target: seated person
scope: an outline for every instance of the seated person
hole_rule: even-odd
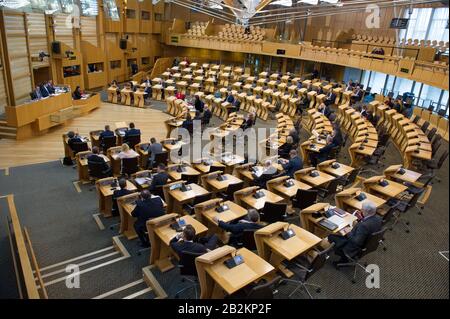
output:
[[[147,74],[146,79],[140,84],[145,84],[145,88],[144,90],[146,94],[145,96],[146,98],[150,97],[152,93],[151,84],[151,80],[149,76]]]
[[[149,154],[148,165],[149,169],[153,167],[153,163],[156,155],[157,154],[164,152],[163,147],[161,143],[157,142],[156,138],[152,137],[150,140],[150,145],[149,145],[147,150]]]
[[[232,102],[233,110],[231,111],[236,111],[236,112],[240,110],[241,102],[239,99],[235,99],[233,103]]]
[[[262,171],[259,176],[254,173],[252,175],[254,179],[253,180],[253,184],[262,188],[266,188],[266,182],[273,178],[273,176],[277,173],[277,169],[273,166],[271,161],[270,160],[266,160],[263,167]]]
[[[56,90],[52,80],[49,80],[45,85],[50,94],[55,94],[55,92]]]
[[[402,111],[403,109],[401,100],[397,98],[397,100],[396,98],[393,104],[393,107],[392,108],[396,110],[398,113],[402,113]]]
[[[175,95],[177,99],[184,100],[185,99],[185,95],[180,92],[176,92],[178,93]]]
[[[42,98],[43,97],[41,93],[40,87],[37,85],[35,88],[30,94],[32,100],[37,100]]]
[[[79,134],[72,131],[69,131],[67,135],[68,139],[68,142],[67,142],[70,148],[73,150],[73,144],[75,143],[79,143],[83,142],[83,141],[79,135]]]
[[[134,192],[128,189],[127,188],[127,182],[125,178],[121,178],[118,182],[120,189],[118,189],[114,190],[112,198],[113,202],[113,208],[112,212],[113,216],[118,216],[119,214],[117,199],[123,196],[133,193]]]
[[[159,163],[157,167],[157,173],[153,176],[152,181],[149,187],[149,190],[152,191],[156,190],[157,187],[162,186],[166,184],[169,178],[168,174],[167,173],[166,167],[163,163]]]
[[[137,218],[137,219],[134,225],[135,230],[141,242],[141,246],[145,247],[149,247],[150,245],[148,236],[146,234],[146,224],[147,220],[161,216],[165,214],[162,199],[158,197],[152,197],[148,190],[143,190],[140,195],[140,199],[136,201],[136,206],[130,215]]]
[[[46,97],[50,96],[50,93],[46,86],[46,82],[42,82],[40,86],[40,90],[42,97]]]
[[[298,155],[297,151],[294,149],[290,151],[289,156],[289,161],[285,160],[286,159],[281,159],[282,163],[282,166],[288,176],[292,178],[294,177],[294,173],[298,170],[302,169],[303,168],[303,164],[302,160]]]
[[[170,242],[171,248],[180,256],[182,252],[185,252],[201,254],[205,253],[216,248],[218,239],[215,234],[211,236],[201,238],[198,243],[194,241],[196,234],[195,228],[190,225],[186,225],[182,232],[174,236]]]
[[[204,103],[203,103],[198,95],[196,95],[195,98],[194,106],[197,112],[198,110],[201,114],[204,110]]]
[[[186,129],[190,133],[194,132],[193,131],[193,121],[191,116],[189,112],[188,112],[186,116],[186,119],[183,121],[182,128]]]
[[[333,89],[329,89],[329,92],[327,93],[325,101],[324,100],[325,105],[329,106],[335,103],[337,95],[333,92]]]
[[[329,106],[328,106],[323,102],[319,105],[318,110],[319,112],[324,115],[328,118],[331,114],[332,112]]]
[[[228,103],[233,104],[235,100],[234,96],[232,94],[228,94],[228,92],[225,100],[225,101],[230,102]]]
[[[135,128],[135,125],[132,121],[129,125],[129,129],[125,131],[125,135],[124,137],[125,143],[129,137],[130,136],[134,136],[141,135],[141,131],[140,130]]]
[[[259,223],[260,217],[259,212],[255,209],[249,209],[246,218],[240,220],[236,223],[226,223],[220,220],[219,216],[214,217],[214,219],[218,224],[219,227],[231,233],[228,244],[235,246],[242,241],[242,237],[245,230],[257,230],[263,227],[263,225]]]
[[[293,149],[295,149],[292,136],[287,136],[286,141],[284,144],[279,147],[278,151],[278,155],[283,158],[288,159],[289,157],[289,152]]]
[[[118,155],[118,156],[120,159],[129,158],[133,158],[139,156],[138,153],[131,149],[130,148],[128,144],[124,143],[121,147],[121,151]]]
[[[111,168],[103,156],[100,156],[99,152],[99,148],[96,146],[95,145],[92,149],[92,154],[87,157],[88,164],[89,163],[101,163],[103,164],[102,169],[102,173],[106,176],[111,176]]]
[[[328,241],[335,243],[334,249],[336,254],[342,258],[336,263],[344,263],[348,262],[347,256],[351,258],[355,257],[359,253],[366,243],[367,240],[371,234],[380,231],[382,227],[382,218],[376,214],[377,209],[375,204],[370,201],[363,201],[362,208],[363,219],[357,223],[347,235],[343,236],[336,234],[332,234],[328,236]]]
[[[74,100],[78,100],[82,98],[82,92],[80,86],[77,86],[75,90],[72,95],[72,96]]]
[[[289,136],[293,139],[293,143],[294,145],[298,145],[298,144],[300,140],[299,134],[297,130],[294,128],[292,128],[289,132],[289,133],[288,137]]]
[[[206,104],[204,107],[204,110],[202,118],[202,124],[206,125],[209,124],[210,120],[212,117],[212,113],[208,106]]]
[[[254,117],[254,113],[249,113],[246,119],[242,124],[240,127],[241,129],[245,131],[247,129],[252,127],[255,123]]]
[[[326,141],[326,145],[320,149],[318,154],[311,153],[310,157],[312,166],[315,166],[320,163],[328,159],[330,155],[331,150],[340,145],[339,142],[339,137],[336,137],[337,132],[334,129],[332,134],[327,136]]]
[[[111,130],[109,125],[105,125],[104,131],[100,133],[99,138],[101,147],[104,149],[105,149],[105,145],[104,140],[105,137],[111,137],[115,136],[114,132],[112,131]]]

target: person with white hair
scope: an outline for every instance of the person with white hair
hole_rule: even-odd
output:
[[[349,233],[343,236],[336,234],[332,234],[328,236],[328,241],[335,244],[334,249],[336,254],[342,258],[336,263],[344,263],[348,262],[348,257],[352,258],[358,254],[365,245],[370,235],[381,230],[382,226],[382,218],[377,215],[377,206],[371,201],[367,200],[362,203],[361,210],[363,217],[353,228]]]

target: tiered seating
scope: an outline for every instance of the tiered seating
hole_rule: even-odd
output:
[[[250,26],[247,32],[245,27],[237,25],[231,24],[226,24],[218,34],[218,38],[225,40],[242,40],[258,42],[264,40],[265,32],[259,26],[253,27],[255,26]]]
[[[187,35],[193,37],[193,38],[206,36],[206,35],[205,31],[207,26],[207,22],[201,22],[197,21],[192,24],[190,29],[187,30]]]

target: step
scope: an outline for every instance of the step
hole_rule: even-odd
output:
[[[7,126],[7,124],[6,120],[0,120],[0,126]]]
[[[16,139],[17,136],[16,133],[6,133],[0,132],[0,138],[11,139]]]
[[[13,133],[17,132],[17,128],[13,127],[4,126],[0,126],[0,132],[11,133]]]

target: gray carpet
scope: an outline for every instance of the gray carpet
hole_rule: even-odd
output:
[[[376,264],[380,267],[381,277],[381,287],[377,289],[368,289],[365,285],[365,275],[359,269],[357,284],[349,282],[352,275],[351,269],[338,271],[329,263],[311,278],[310,282],[321,285],[323,291],[319,294],[313,293],[316,298],[449,298],[449,273],[448,262],[437,252],[448,249],[448,190],[449,186],[448,177],[449,168],[447,160],[438,175],[443,181],[434,184],[431,197],[422,215],[418,215],[414,210],[406,215],[410,222],[411,231],[408,235],[400,225],[386,234],[387,251],[380,249],[366,258],[366,262]],[[116,226],[112,231],[108,226],[118,222],[118,218],[101,219],[107,228],[100,230],[91,215],[97,212],[97,197],[95,191],[89,191],[90,185],[83,185],[81,194],[77,192],[72,182],[77,178],[76,171],[70,167],[65,167],[58,161],[41,164],[11,168],[9,177],[0,172],[0,196],[14,193],[16,206],[22,225],[28,228],[40,267],[44,267],[97,250],[112,246],[112,237],[118,235]],[[46,287],[50,298],[91,298],[142,278],[142,267],[148,266],[149,250],[139,256],[137,252],[139,248],[137,240],[131,241],[121,238],[131,257],[85,273],[81,275],[81,289],[67,289],[64,281]],[[0,286],[0,298],[17,298],[14,278],[9,257],[9,244],[6,233],[3,229],[7,212],[6,199],[0,200],[1,223],[0,228],[0,271],[2,282]],[[176,291],[188,284],[182,282],[176,268],[163,274],[153,267],[152,272],[172,299]],[[392,145],[386,153],[385,166],[400,162],[400,154]],[[277,298],[286,298],[293,288],[289,285],[279,286]],[[144,284],[110,297],[120,298],[144,288]],[[85,269],[120,256],[116,255],[82,267]],[[166,104],[159,102],[152,102],[152,108],[164,110]],[[257,127],[271,127],[272,121],[264,122],[257,120]],[[339,160],[345,163],[350,162],[343,151]],[[292,298],[307,298],[300,290]],[[193,298],[192,291],[180,296],[180,298]],[[155,297],[150,292],[138,298],[150,298]],[[215,117],[212,122],[213,126],[221,122]],[[306,132],[302,131],[302,141],[307,137]]]

